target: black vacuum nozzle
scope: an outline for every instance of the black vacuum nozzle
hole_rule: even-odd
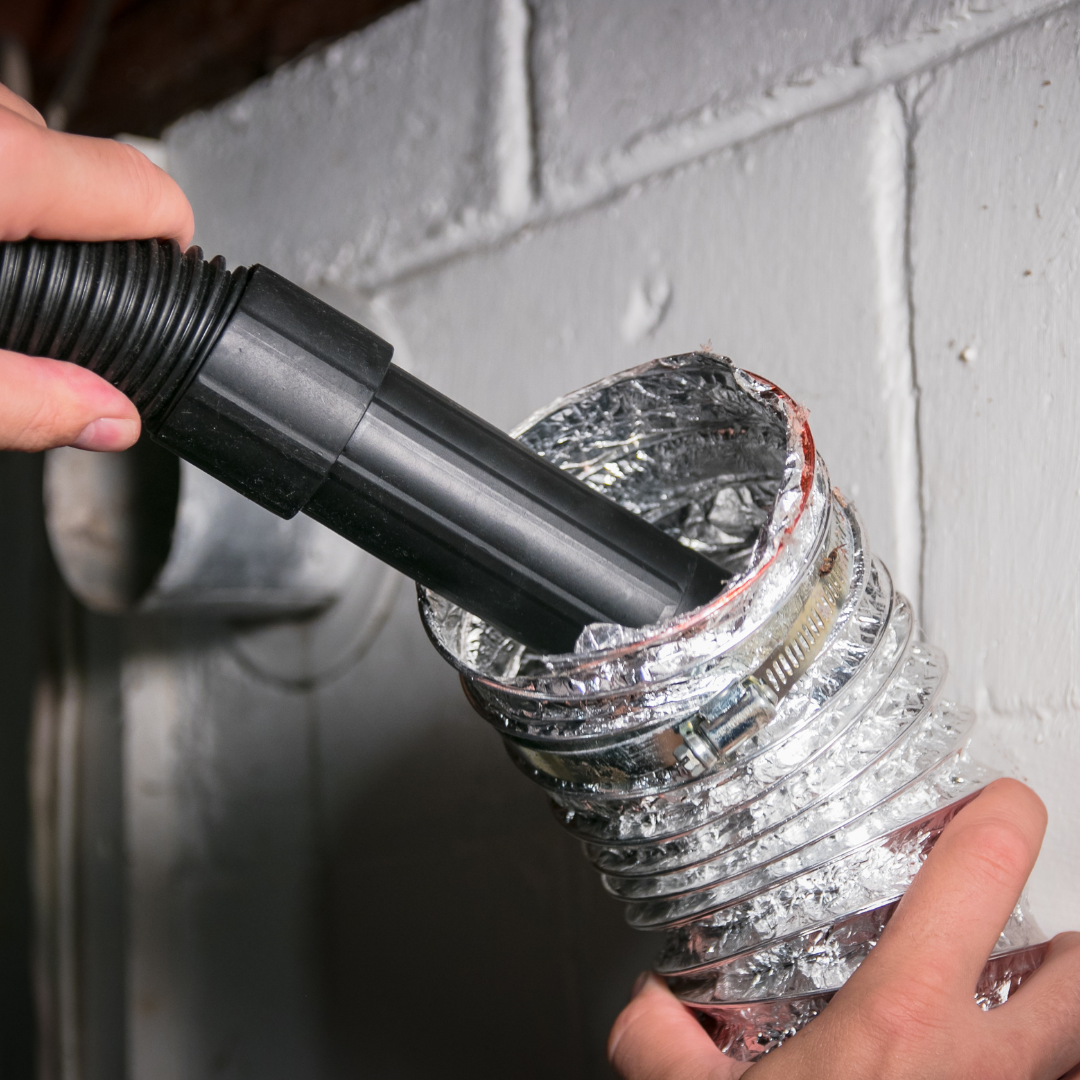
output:
[[[401,571],[541,652],[568,652],[585,625],[597,621],[641,627],[703,604],[720,592],[726,576],[718,566],[570,476],[392,364],[392,345],[261,265],[227,272],[223,260],[204,261],[200,250],[157,241],[77,243],[30,240],[0,244],[0,348],[76,362],[100,374],[131,397],[155,440],[283,518],[303,511]]]

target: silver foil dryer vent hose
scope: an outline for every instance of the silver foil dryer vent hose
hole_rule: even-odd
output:
[[[947,668],[943,655],[923,639],[911,607],[867,548],[856,510],[831,486],[803,413],[781,390],[717,357],[700,353],[657,360],[559,400],[516,433],[522,443],[733,573],[723,594],[695,611],[637,630],[601,623],[587,627],[570,655],[540,656],[432,591],[419,590],[424,623],[443,656],[459,670],[472,704],[501,732],[513,761],[549,793],[559,818],[578,838],[634,927],[662,934],[657,968],[729,1055],[749,1061],[776,1046],[815,1016],[867,955],[946,822],[993,777],[966,754],[973,716],[938,697]],[[1022,900],[1011,917],[977,987],[977,999],[986,1009],[1001,1003],[1041,961],[1046,947]]]

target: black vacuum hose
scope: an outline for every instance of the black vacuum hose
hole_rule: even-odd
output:
[[[97,373],[131,397],[150,430],[159,425],[168,408],[215,341],[236,304],[250,274],[245,267],[228,273],[220,256],[207,263],[197,247],[183,253],[176,242],[138,241],[111,243],[24,242],[0,244],[0,339],[5,349],[72,361]]]
[[[302,510],[400,570],[542,652],[568,652],[585,624],[600,621],[640,627],[701,605],[721,591],[727,577],[718,566],[551,465],[515,441],[391,364],[393,346],[262,265],[228,271],[220,257],[207,262],[198,247],[182,252],[176,242],[144,241],[80,243],[29,240],[0,244],[0,348],[74,362],[94,371],[131,397],[153,439],[283,518]]]

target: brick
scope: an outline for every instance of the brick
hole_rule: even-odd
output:
[[[773,0],[693,0],[661,6],[642,0],[613,4],[600,0],[539,0],[534,61],[537,84],[537,126],[545,187],[556,190],[583,182],[590,172],[604,169],[608,157],[633,151],[639,143],[663,136],[665,128],[679,124],[692,139],[694,129],[749,108],[766,112],[774,92],[829,80],[840,69],[860,66],[869,51],[974,18],[967,5],[953,0]],[[1007,5],[999,2],[982,5],[976,19]]]
[[[297,279],[339,281],[462,227],[489,209],[498,192],[493,172],[491,45],[494,19],[490,2],[430,0],[405,8],[258,83],[221,106],[180,121],[165,134],[171,171],[191,198],[196,214],[198,243],[237,262],[262,261]]]

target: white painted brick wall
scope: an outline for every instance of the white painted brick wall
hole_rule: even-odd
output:
[[[235,261],[261,259],[306,284],[361,292],[389,312],[418,374],[505,427],[564,390],[645,359],[705,343],[779,383],[811,407],[814,434],[837,483],[856,498],[871,538],[952,659],[951,694],[980,709],[982,751],[1030,781],[1051,806],[1051,827],[1032,893],[1048,930],[1070,926],[1080,879],[1075,772],[1080,765],[1080,558],[1080,381],[1073,356],[1080,235],[1080,152],[1076,138],[1080,4],[1040,0],[852,2],[517,0],[426,0],[263,81],[227,104],[179,123],[168,135],[169,165],[193,198],[201,243]],[[478,851],[469,874],[500,850],[519,869],[536,943],[506,948],[506,969],[539,992],[528,1016],[535,1045],[562,1038],[564,1057],[534,1062],[538,1074],[599,1075],[601,1033],[623,994],[614,959],[633,948],[582,868],[543,824],[522,838],[497,831],[510,820],[532,830],[532,791],[502,783],[497,756],[424,637],[406,591],[373,650],[339,681],[298,695],[258,685],[233,661],[227,631],[205,639],[177,630],[131,660],[131,670],[188,687],[172,721],[179,742],[155,742],[153,692],[129,693],[129,814],[147,823],[134,862],[133,1028],[134,1075],[159,1077],[177,1041],[197,1050],[167,1075],[195,1076],[229,1045],[235,1076],[325,1075],[325,1048],[309,999],[318,990],[305,951],[318,910],[308,877],[342,820],[386,797],[386,778],[451,765],[449,835]],[[421,1075],[424,1033],[370,1068]],[[224,954],[213,942],[250,909],[261,912]],[[437,923],[400,947],[439,951]],[[479,1015],[462,1037],[487,1047],[494,1036]],[[262,909],[257,898],[277,881],[283,898]],[[270,1016],[276,1026],[272,1052],[258,1044]],[[377,957],[392,954],[381,934],[366,940]],[[485,913],[496,936],[514,924]]]

